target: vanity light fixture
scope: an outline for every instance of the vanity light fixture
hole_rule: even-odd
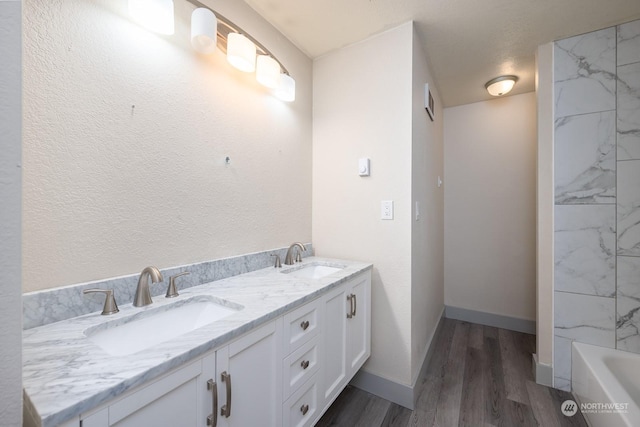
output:
[[[510,92],[517,81],[519,77],[512,75],[504,75],[492,79],[485,84],[485,87],[489,94],[493,96],[501,96],[506,94]]]
[[[295,81],[284,66],[271,52],[255,39],[236,25],[198,0],[185,0],[197,7],[191,15],[191,44],[196,51],[203,54],[213,54],[217,46],[226,55],[229,63],[240,70],[246,72],[256,71],[256,79],[262,85],[273,90],[274,95],[283,101],[290,102],[295,101]],[[133,18],[147,29],[158,33],[171,35],[174,31],[173,0],[129,0],[129,12]]]
[[[277,87],[279,83],[280,73],[280,64],[270,56],[266,55],[259,55],[257,59],[256,74],[256,80],[264,86],[272,89]]]
[[[206,8],[198,8],[193,11],[191,18],[191,43],[193,48],[200,53],[205,54],[210,54],[215,52],[217,41],[217,19],[215,13]]]

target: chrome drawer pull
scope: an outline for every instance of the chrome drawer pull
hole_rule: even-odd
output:
[[[303,415],[303,417],[307,413],[309,409],[309,405],[307,404],[303,404],[305,405],[302,405],[300,409]]]
[[[216,427],[217,423],[217,417],[218,399],[217,386],[213,379],[209,379],[207,382],[207,390],[212,390],[212,406],[213,410],[212,414],[207,417],[206,424],[207,426]]]
[[[231,387],[231,376],[225,370],[221,375],[221,380],[226,383],[226,396],[227,400],[225,405],[222,406],[221,411],[221,415],[229,418],[231,414],[231,404],[232,400]]]
[[[310,324],[308,320],[302,321],[300,325],[303,330],[306,330],[309,326]]]
[[[356,294],[352,294],[353,308],[353,315],[355,318],[357,311],[357,301]]]
[[[301,368],[302,366],[303,370],[305,370],[309,367],[309,363],[311,363],[307,360],[305,360],[301,362]]]

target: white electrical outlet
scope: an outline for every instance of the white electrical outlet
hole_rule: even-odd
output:
[[[388,200],[386,201],[381,201],[381,219],[384,220],[393,220],[393,202],[392,200]]]

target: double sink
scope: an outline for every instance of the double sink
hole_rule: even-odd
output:
[[[111,320],[89,328],[84,331],[84,335],[93,343],[110,355],[121,356],[133,354],[170,340],[230,316],[244,308],[243,306],[217,297],[203,295],[193,297],[155,308],[146,309],[137,313]],[[280,271],[281,273],[301,279],[317,280],[343,269],[346,266],[329,265],[319,262],[314,262]]]

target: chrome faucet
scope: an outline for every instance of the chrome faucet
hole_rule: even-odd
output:
[[[133,303],[133,306],[140,307],[152,304],[152,301],[149,288],[149,278],[151,278],[152,283],[157,283],[163,281],[162,275],[156,267],[150,266],[142,270],[139,279]]]
[[[284,263],[286,265],[292,265],[294,264],[294,260],[293,253],[296,246],[299,250],[297,255],[295,259],[295,262],[301,262],[302,260],[301,256],[300,251],[306,251],[306,247],[302,243],[296,242],[292,244],[291,244],[287,251]]]

